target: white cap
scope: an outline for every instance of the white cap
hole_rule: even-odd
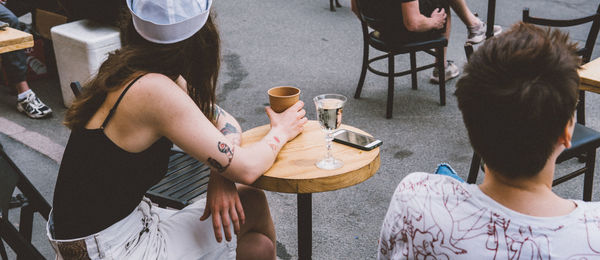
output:
[[[137,32],[145,39],[151,42],[162,44],[168,44],[178,42],[187,39],[193,35],[203,27],[207,20],[209,15],[209,10],[212,4],[212,0],[126,0],[129,9],[132,15],[133,24]]]

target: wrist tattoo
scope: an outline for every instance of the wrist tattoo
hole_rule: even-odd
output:
[[[218,144],[218,149],[220,152],[225,154],[228,159],[228,163],[224,166],[220,164],[217,160],[214,159],[209,157],[207,161],[210,165],[212,167],[218,171],[220,173],[224,172],[230,165],[233,158],[234,149],[229,147],[227,144],[219,141]]]
[[[276,152],[277,148],[275,144],[269,143],[268,145],[270,146],[274,153]]]
[[[271,148],[275,154],[277,151],[277,144],[281,143],[280,142],[279,138],[276,136],[274,136],[272,140],[276,142],[268,141],[267,142],[267,143]]]

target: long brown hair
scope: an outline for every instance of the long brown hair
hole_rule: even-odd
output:
[[[84,128],[87,123],[106,99],[108,93],[120,88],[129,81],[142,74],[151,73],[160,73],[174,80],[181,75],[187,82],[188,94],[210,121],[214,119],[215,92],[220,64],[220,41],[218,31],[211,15],[204,26],[190,38],[173,44],[158,44],[147,41],[138,34],[133,25],[129,12],[123,14],[123,19],[121,23],[121,40],[123,45],[121,49],[109,54],[108,59],[100,66],[98,74],[87,83],[81,96],[76,99],[66,113],[64,124],[71,129],[77,129]]]

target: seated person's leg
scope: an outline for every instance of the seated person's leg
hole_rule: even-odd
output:
[[[452,8],[456,13],[461,20],[467,27],[468,31],[468,35],[467,42],[472,44],[476,44],[482,42],[485,38],[486,24],[473,14],[469,8],[464,0],[450,0],[450,4]],[[494,31],[494,36],[502,32],[502,28],[498,25],[494,25],[493,29]]]
[[[239,259],[275,259],[275,243],[276,239],[274,225],[271,217],[266,198],[263,191],[244,185],[238,185],[237,188],[245,216],[245,223],[241,224],[239,233],[229,243],[225,238],[218,242],[215,237],[212,217],[201,221],[200,218],[203,214],[206,203],[205,199],[200,200],[173,214],[162,214],[159,228],[166,242],[166,252],[168,259],[228,259],[234,255]],[[230,221],[229,234],[234,234],[234,226]],[[167,211],[164,209],[154,209],[158,212]]]
[[[238,238],[237,255],[238,259],[275,259],[275,248],[276,238],[274,226],[265,195],[263,191],[258,189],[243,185],[237,186],[241,202],[243,206],[246,219],[245,223],[241,225],[241,229]]]
[[[26,53],[22,50],[16,50],[18,51],[9,52],[2,55],[2,65],[6,72],[8,80],[9,87],[14,87],[18,95],[17,98],[17,107],[18,111],[22,112],[31,118],[42,118],[48,116],[52,113],[52,110],[41,101],[29,87],[26,81],[26,73],[27,69],[26,58]],[[19,29],[19,22],[16,16],[12,12],[2,5],[0,5],[0,21],[8,23],[10,27]]]

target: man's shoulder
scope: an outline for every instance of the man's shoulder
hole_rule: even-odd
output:
[[[466,189],[465,183],[462,183],[453,178],[444,175],[421,172],[413,172],[404,177],[400,183],[399,183],[395,192],[398,195],[409,193],[411,197],[416,194],[439,194],[444,193],[444,190],[452,190],[461,191],[463,192],[453,194],[469,193]]]
[[[409,174],[402,179],[401,183],[413,184],[422,185],[427,185],[430,183],[445,183],[462,184],[455,179],[445,175],[428,173],[424,172],[414,172]]]
[[[600,202],[589,202],[578,200],[574,202],[576,202],[577,206],[582,208],[583,212],[587,215],[593,217],[600,218]]]

